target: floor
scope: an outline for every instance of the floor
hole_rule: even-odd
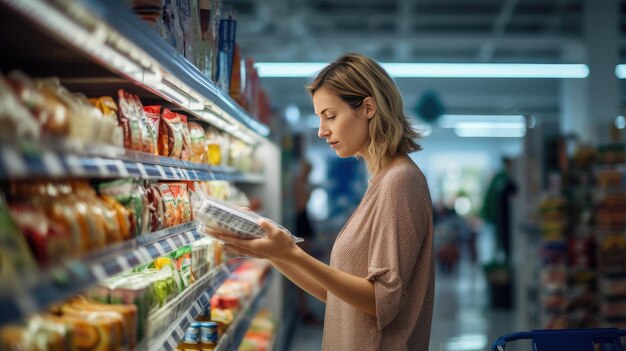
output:
[[[460,263],[450,274],[437,271],[435,291],[436,294],[430,344],[430,351],[466,351],[489,350],[493,341],[500,335],[517,331],[515,319],[515,312],[511,310],[494,310],[490,308],[488,303],[487,288],[483,273],[478,265],[471,263],[467,255],[462,255]],[[295,329],[290,346],[287,350],[308,351],[317,351],[321,350],[322,330],[321,325],[307,325],[300,323]],[[529,345],[525,341],[507,345],[507,351],[530,350]],[[323,304],[312,299],[309,306],[323,319]]]

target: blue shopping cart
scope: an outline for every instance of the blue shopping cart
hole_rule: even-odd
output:
[[[568,329],[546,330],[537,330],[507,334],[502,336],[495,340],[490,351],[505,351],[507,343],[516,340],[532,340],[532,351],[623,351],[622,345],[620,337],[626,336],[626,330],[614,328],[601,328],[597,329]]]

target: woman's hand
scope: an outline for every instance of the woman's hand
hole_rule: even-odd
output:
[[[268,259],[271,261],[281,261],[286,259],[297,250],[297,246],[288,232],[278,227],[266,219],[259,219],[258,224],[268,234],[264,237],[256,239],[241,239],[235,234],[225,230],[210,230],[209,234],[225,243],[225,249],[232,252],[258,258]]]

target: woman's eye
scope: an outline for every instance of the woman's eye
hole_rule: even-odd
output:
[[[329,116],[328,115],[327,120],[331,120],[335,118],[335,116]]]

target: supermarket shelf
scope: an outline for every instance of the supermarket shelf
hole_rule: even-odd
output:
[[[149,322],[148,333],[145,339],[149,340],[148,345],[148,350],[175,350],[177,345],[184,336],[185,331],[194,320],[209,303],[212,295],[229,276],[233,268],[226,265],[228,264],[222,264],[193,284],[177,297],[161,308],[155,313],[149,316]]]
[[[24,0],[20,1],[0,0],[4,4],[14,10],[48,35],[59,39],[72,50],[81,54],[99,65],[119,74],[140,86],[188,111],[194,111],[196,115],[217,127],[226,131],[246,141],[254,142],[270,135],[269,127],[252,117],[245,111],[229,96],[217,88],[215,84],[174,49],[162,40],[155,31],[130,11],[123,1],[88,0],[64,1]],[[245,128],[237,128],[238,124]]]
[[[54,303],[79,293],[98,282],[115,275],[151,261],[170,252],[199,240],[203,236],[196,231],[197,222],[193,221],[181,225],[156,232],[91,253],[80,259],[71,259],[60,265],[39,273],[34,279],[28,279],[34,283],[27,286],[17,284],[4,288],[0,292],[0,325],[13,321],[19,320],[31,314],[42,310]]]
[[[269,283],[272,278],[273,271],[269,270],[262,285],[247,303],[242,308],[237,315],[233,323],[226,332],[220,339],[215,351],[224,351],[237,350],[245,334],[249,328],[252,320],[259,308],[260,303],[265,295],[269,287]]]
[[[120,149],[111,147],[101,148],[99,152],[94,152],[86,150],[82,153],[52,151],[51,148],[35,147],[26,148],[13,145],[0,145],[0,178],[21,179],[35,177],[61,178],[66,177],[111,178],[124,178],[128,177],[161,180],[221,180],[251,183],[263,183],[263,176],[259,174],[246,174],[227,167],[216,167],[140,152]]]

